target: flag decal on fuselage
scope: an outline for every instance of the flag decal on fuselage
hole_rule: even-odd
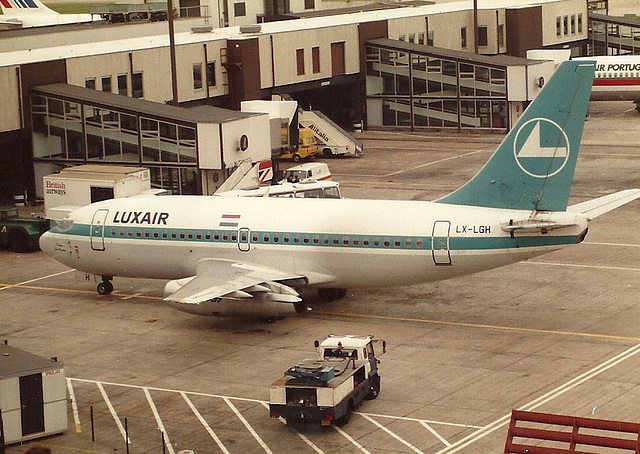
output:
[[[522,125],[516,134],[514,141],[514,155],[520,169],[529,175],[536,178],[545,178],[555,175],[561,171],[567,163],[570,153],[569,141],[564,130],[556,123],[548,119],[542,118],[533,118]]]
[[[240,220],[241,215],[233,214],[223,214],[221,218],[221,220],[219,224],[220,227],[238,227],[239,223],[239,218]]]

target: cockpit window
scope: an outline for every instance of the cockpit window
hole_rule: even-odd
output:
[[[67,231],[71,229],[73,225],[73,220],[69,219],[70,218],[65,218],[57,225],[58,229],[62,231]]]

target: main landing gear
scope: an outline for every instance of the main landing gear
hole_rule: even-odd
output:
[[[329,302],[337,300],[345,297],[347,293],[347,289],[339,288],[318,288],[318,294],[321,300]]]
[[[113,290],[114,288],[112,283],[111,282],[112,276],[104,275],[102,277],[103,280],[97,286],[97,292],[101,295],[105,295],[110,294]]]

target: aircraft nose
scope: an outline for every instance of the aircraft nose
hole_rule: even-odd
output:
[[[44,252],[49,255],[53,255],[54,247],[54,241],[53,236],[50,232],[46,232],[40,236],[39,243],[40,249]]]

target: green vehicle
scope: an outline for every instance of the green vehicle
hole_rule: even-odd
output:
[[[44,218],[28,217],[20,217],[16,207],[0,207],[0,246],[16,252],[24,252],[35,251],[39,249],[39,237],[50,228],[50,221]]]

